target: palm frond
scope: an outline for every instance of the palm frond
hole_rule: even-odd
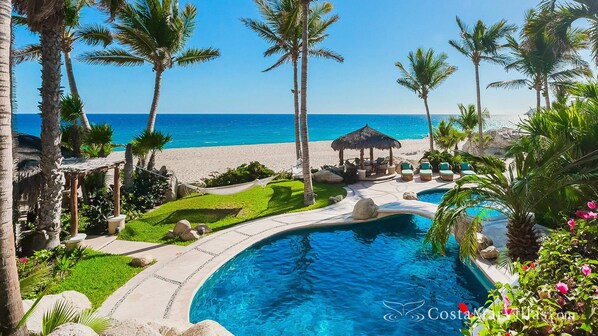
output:
[[[37,61],[41,60],[41,45],[37,44],[32,44],[21,48],[14,50],[12,54],[12,58],[16,65],[28,61]]]
[[[101,45],[105,47],[112,43],[113,39],[112,33],[109,29],[101,25],[97,24],[95,25],[91,25],[80,27],[75,35],[75,39],[84,41],[87,44],[91,46],[96,46]]]
[[[149,60],[143,58],[132,54],[128,51],[124,49],[118,48],[110,48],[112,49],[101,50],[89,52],[83,54],[79,56],[80,60],[89,64],[111,65],[126,66],[136,66],[143,65],[144,62],[149,62]]]
[[[200,49],[195,48],[191,48],[182,52],[174,58],[174,62],[180,66],[184,66],[206,62],[215,59],[220,56],[220,52],[216,49],[212,48]]]

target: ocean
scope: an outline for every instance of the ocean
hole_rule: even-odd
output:
[[[156,130],[172,135],[172,141],[166,148],[178,148],[264,144],[294,142],[294,116],[289,114],[159,114],[157,118]],[[315,114],[308,117],[309,133],[310,141],[324,141],[331,140],[360,128],[367,124],[375,129],[399,139],[421,139],[426,137],[428,133],[426,115],[367,115]],[[126,144],[145,129],[147,114],[89,114],[89,118],[92,123],[109,123],[114,130],[113,142],[117,144]],[[42,128],[39,114],[16,114],[14,120],[15,131],[38,136]],[[504,126],[511,127],[519,120],[518,116],[497,115],[492,117],[487,126],[490,129]],[[449,115],[433,115],[432,120],[435,126],[443,119],[448,119]]]

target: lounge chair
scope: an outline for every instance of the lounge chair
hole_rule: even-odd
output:
[[[431,181],[432,179],[433,173],[431,165],[429,162],[421,162],[419,171],[420,179],[423,181]]]
[[[466,176],[475,175],[475,172],[473,168],[469,163],[465,162],[464,162],[460,164],[460,175],[461,177]]]
[[[413,167],[409,162],[402,162],[400,168],[401,166],[401,177],[403,181],[412,181],[414,176]]]
[[[439,164],[439,170],[441,179],[445,181],[453,181],[454,179],[454,173],[452,170],[451,166],[447,162],[443,162]]]

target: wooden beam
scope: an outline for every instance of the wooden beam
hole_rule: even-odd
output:
[[[360,167],[363,171],[364,167],[364,149],[361,149],[360,152]]]
[[[339,152],[339,164],[341,167],[344,163],[344,151],[342,148]]]
[[[78,174],[72,174],[70,180],[71,186],[70,191],[71,189],[70,202],[70,213],[71,217],[70,224],[71,224],[70,231],[71,237],[75,237],[78,233]]]
[[[373,168],[374,164],[374,149],[372,148],[370,148],[370,163],[372,166]]]
[[[121,207],[120,186],[120,167],[117,165],[114,169],[114,191],[113,189],[114,198],[113,203],[114,201],[114,217],[116,217],[120,215]]]

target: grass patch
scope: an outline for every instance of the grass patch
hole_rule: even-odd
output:
[[[113,255],[87,250],[87,255],[82,259],[71,269],[70,274],[56,284],[51,287],[50,294],[55,294],[70,290],[78,291],[86,295],[92,303],[94,309],[99,307],[110,295],[143,269],[130,266],[131,257]]]
[[[135,241],[184,245],[190,244],[192,242],[183,242],[177,239],[166,239],[166,233],[172,229],[177,221],[187,219],[194,225],[201,223],[205,223],[215,231],[223,229],[245,221],[268,216],[291,212],[311,210],[328,206],[330,196],[347,195],[342,185],[328,185],[314,183],[314,191],[318,196],[315,204],[308,207],[303,206],[303,183],[299,181],[282,181],[268,184],[265,188],[255,187],[244,192],[232,195],[193,195],[164,205],[127,224],[125,229],[119,235],[119,239]]]

